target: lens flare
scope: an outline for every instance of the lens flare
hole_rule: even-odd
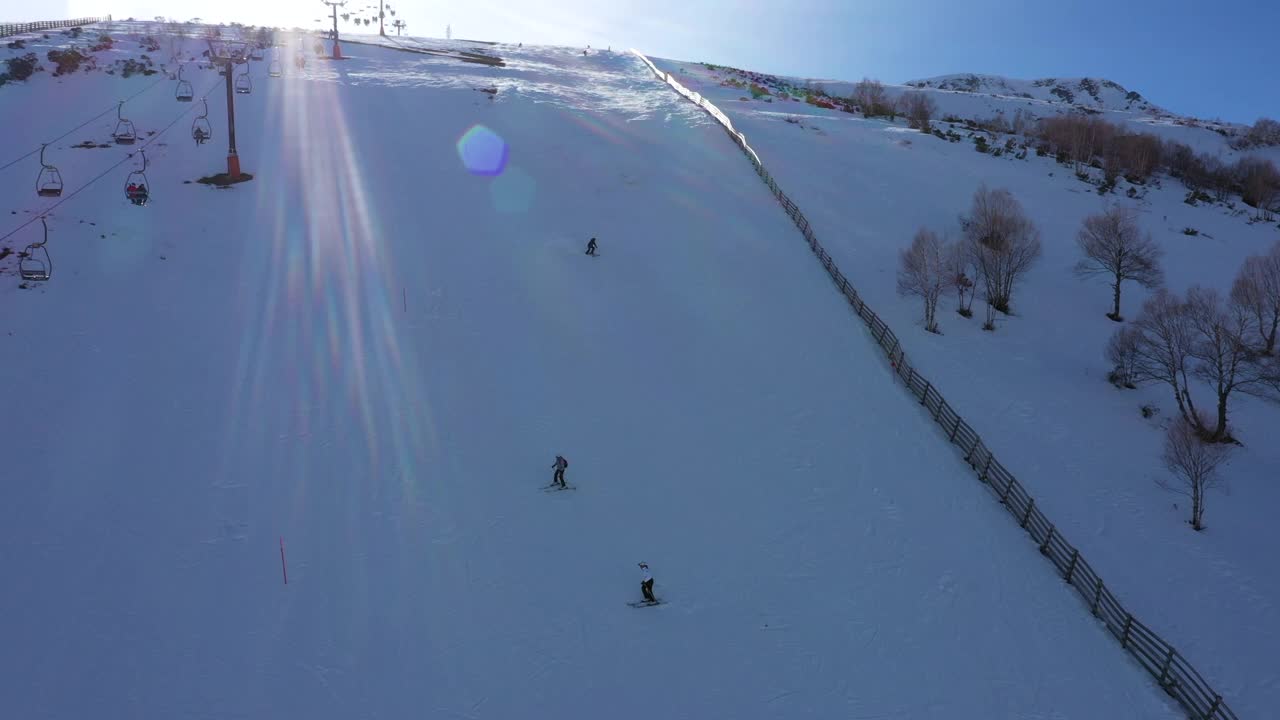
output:
[[[456,144],[458,153],[464,167],[472,174],[486,176],[498,176],[504,171],[509,157],[509,147],[503,138],[493,131],[482,125],[475,125],[460,137]]]

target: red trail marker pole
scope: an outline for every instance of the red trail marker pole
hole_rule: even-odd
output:
[[[287,586],[287,566],[285,556],[285,552],[282,535],[280,538],[280,550],[282,565],[282,571],[284,583]]]

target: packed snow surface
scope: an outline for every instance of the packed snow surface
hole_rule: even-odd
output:
[[[1088,614],[900,386],[771,196],[724,133],[628,54],[485,45],[505,67],[350,43],[347,60],[294,66],[292,46],[250,65],[253,94],[235,96],[240,160],[253,181],[223,190],[186,182],[225,168],[225,93],[215,72],[187,65],[198,101],[176,103],[173,81],[79,73],[0,88],[0,128],[14,157],[142,90],[124,106],[142,140],[131,149],[110,143],[114,111],[49,147],[68,185],[62,200],[34,196],[34,157],[3,173],[3,236],[48,208],[53,279],[22,289],[11,256],[3,262],[0,361],[7,378],[0,536],[6,580],[0,614],[9,620],[0,664],[4,717],[393,718],[413,717],[812,718],[1178,718],[1178,710]],[[1133,512],[1172,538],[1176,521],[1140,493],[1101,516],[1073,515],[1067,497],[1102,493],[1100,478],[1050,495],[1064,518],[1112,581],[1156,568],[1123,567]],[[1038,419],[1037,441],[1014,461],[1043,493],[1050,465],[1075,478],[1056,442],[1090,430],[1045,404],[1047,395],[1009,395],[1008,412]],[[877,129],[838,151],[868,156],[861,166],[765,142],[782,178],[841,167],[853,198],[886,179]],[[866,217],[849,225],[841,262],[864,279],[877,277],[903,229]],[[1190,599],[1226,602],[1215,586],[1231,567],[1259,592],[1233,611],[1262,613],[1273,588],[1222,547],[1190,560],[1222,571],[1182,588]],[[131,206],[122,189],[146,142],[151,203]],[[1168,630],[1174,639],[1199,637],[1233,618],[1183,615]],[[1119,589],[1149,613],[1186,607],[1175,592],[1156,600],[1131,581]],[[639,560],[650,564],[663,605],[639,609]],[[198,147],[188,133],[206,92],[215,139]],[[566,455],[572,492],[545,493],[555,453]],[[16,252],[37,239],[38,221],[0,242]],[[1030,342],[1007,330],[993,337],[956,333],[969,344]],[[952,386],[919,339],[911,341],[915,357]],[[873,202],[888,211],[897,192],[885,185]],[[885,306],[902,329],[913,309]],[[1026,467],[1037,446],[1053,448],[1039,466]],[[281,58],[285,76],[268,78],[266,63]],[[826,237],[837,237],[832,215],[819,213]],[[599,238],[599,258],[583,254],[589,237]],[[138,52],[122,31],[115,52]],[[404,47],[445,45],[405,37]],[[108,148],[71,149],[85,139]]]

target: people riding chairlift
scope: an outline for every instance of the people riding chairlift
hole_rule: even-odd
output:
[[[126,189],[127,198],[134,204],[140,206],[146,204],[149,194],[146,185],[141,183],[130,183]]]

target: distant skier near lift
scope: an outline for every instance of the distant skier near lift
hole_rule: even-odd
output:
[[[644,562],[639,562],[639,566],[642,572],[642,580],[641,587],[645,600],[650,603],[656,603],[657,599],[654,595],[653,590],[654,580],[649,570],[649,566]]]
[[[567,460],[562,455],[557,455],[554,463],[552,467],[555,469],[552,485],[559,485],[562,489],[566,487],[564,473],[568,466]]]
[[[592,237],[589,241],[586,248],[586,254],[592,256],[596,256],[597,243],[596,238]]]

